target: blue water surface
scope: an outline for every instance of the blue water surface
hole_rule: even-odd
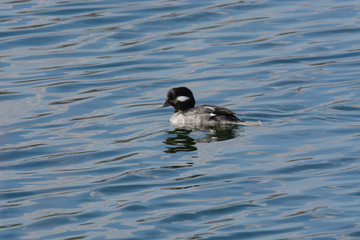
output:
[[[0,239],[236,239],[360,239],[360,36],[359,1],[351,0],[296,1],[258,0],[251,1],[217,0],[202,1],[136,0],[126,1],[96,0],[21,0],[1,2],[0,10]],[[241,119],[263,122],[261,126],[203,130],[174,128],[168,122],[173,110],[157,108],[170,88],[176,86],[188,86],[194,93],[198,103],[224,106],[238,113]]]

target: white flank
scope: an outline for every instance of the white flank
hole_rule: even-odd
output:
[[[211,118],[212,117],[217,115],[213,113],[210,113]]]
[[[189,97],[185,96],[181,96],[177,97],[177,100],[183,102],[184,102],[190,99]]]

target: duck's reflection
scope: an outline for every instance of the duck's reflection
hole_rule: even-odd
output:
[[[206,127],[194,127],[174,126],[175,129],[167,132],[169,136],[167,138],[164,143],[168,146],[165,147],[168,149],[163,152],[172,153],[188,151],[193,151],[197,150],[196,143],[200,142],[204,143],[208,143],[218,141],[222,141],[232,139],[240,135],[243,130],[238,126],[228,126]]]
[[[184,151],[194,151],[198,149],[195,147],[196,141],[191,137],[189,135],[192,131],[193,130],[180,129],[176,129],[172,131],[167,131],[169,137],[167,137],[164,143],[171,146],[171,147],[167,146],[167,150],[163,151],[169,153],[174,153]]]

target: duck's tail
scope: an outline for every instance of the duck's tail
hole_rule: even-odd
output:
[[[261,121],[242,121],[234,123],[237,125],[244,126],[260,126],[262,125]]]

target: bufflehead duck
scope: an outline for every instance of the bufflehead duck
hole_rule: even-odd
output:
[[[192,92],[188,88],[184,87],[177,87],[171,89],[168,91],[166,101],[159,107],[173,106],[175,110],[173,114],[170,119],[170,123],[175,126],[213,126],[234,125],[253,126],[257,126],[262,124],[258,122],[245,121],[241,120],[235,116],[237,114],[224,107],[217,106],[211,105],[202,105],[195,107],[195,99]]]

